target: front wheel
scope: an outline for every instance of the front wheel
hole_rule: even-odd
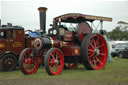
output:
[[[58,75],[63,71],[64,63],[64,58],[62,53],[61,50],[60,50],[57,48],[51,48],[51,50],[50,48],[46,54],[44,61],[44,65],[46,70],[49,75]]]
[[[21,71],[25,74],[32,74],[36,72],[38,68],[39,64],[39,57],[37,56],[33,56],[32,53],[32,49],[28,48],[27,48],[23,50],[20,55],[19,60],[19,64]]]

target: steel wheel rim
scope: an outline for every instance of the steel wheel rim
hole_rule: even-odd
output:
[[[90,39],[88,43],[88,55],[87,53],[88,57],[88,60],[90,64],[93,69],[98,70],[103,68],[107,61],[108,51],[106,42],[104,38],[99,34],[94,34],[96,35],[93,35]]]
[[[50,72],[54,75],[58,75],[62,72],[64,64],[64,60],[63,55],[59,50],[55,49],[56,50],[52,50],[49,55],[48,58],[48,66],[50,70]]]
[[[39,64],[37,55],[36,57],[32,57],[31,55],[32,51],[33,50],[29,49],[27,50],[26,50],[23,56],[22,61],[22,65],[24,69],[24,71],[28,74],[32,74],[36,72],[38,68]]]

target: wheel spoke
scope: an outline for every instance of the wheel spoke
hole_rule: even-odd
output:
[[[94,50],[94,47],[90,41],[89,43]]]
[[[59,69],[59,65],[57,63],[56,65],[57,71]]]
[[[89,58],[89,63],[92,64],[92,60],[93,59]]]
[[[105,56],[105,54],[103,53],[99,53],[99,55]]]
[[[53,59],[49,59],[49,64],[53,64]]]
[[[95,39],[93,39],[94,43],[94,47],[97,47]]]
[[[30,63],[30,72],[32,68],[31,64]]]
[[[101,44],[101,45],[96,48],[100,48],[104,47],[104,44]]]
[[[97,38],[96,41],[96,45],[98,48],[99,45],[99,41],[100,43],[99,38]]]
[[[28,63],[26,67],[26,68],[28,72],[28,65],[29,67]]]
[[[52,71],[55,72],[55,63],[52,67]]]
[[[95,57],[93,57],[93,63],[95,67],[97,67],[95,59]]]
[[[94,50],[88,49],[88,51],[94,52]]]
[[[31,54],[30,50],[28,54],[29,58],[31,58]]]
[[[55,57],[53,53],[49,54],[51,55],[54,60],[55,58]]]
[[[102,66],[102,64],[103,64],[97,56],[96,58]]]
[[[88,51],[88,55],[92,54],[92,52]]]
[[[94,56],[93,52],[91,55],[88,56],[90,57]]]
[[[59,57],[59,54],[57,52],[56,54],[56,59],[60,58]]]

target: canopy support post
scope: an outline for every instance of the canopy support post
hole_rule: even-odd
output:
[[[101,22],[101,30],[103,30],[103,21],[99,21]]]

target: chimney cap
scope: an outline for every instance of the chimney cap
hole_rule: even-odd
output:
[[[37,9],[41,12],[46,12],[47,10],[47,8],[45,7],[40,7]]]

